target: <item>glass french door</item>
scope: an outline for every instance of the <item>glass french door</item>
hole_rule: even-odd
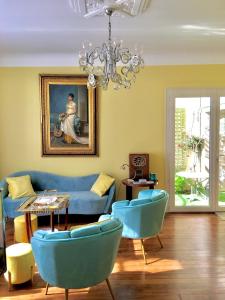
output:
[[[167,178],[168,188],[170,195],[170,202],[169,209],[172,211],[212,211],[225,210],[225,91],[221,89],[191,90],[167,90],[167,132],[166,136],[167,160]]]
[[[219,150],[218,148],[219,154],[219,167],[218,194],[218,208],[220,208],[225,209],[225,98],[224,96],[220,96],[219,103],[219,138],[218,136],[219,142]]]

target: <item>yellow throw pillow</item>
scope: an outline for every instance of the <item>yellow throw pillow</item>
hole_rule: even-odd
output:
[[[33,189],[31,182],[30,176],[29,175],[25,175],[25,176],[14,177],[10,177],[6,178],[6,181],[8,184],[9,195],[13,200],[19,198],[26,196],[31,196],[36,195],[36,194]]]
[[[92,192],[94,192],[101,197],[107,192],[113,183],[114,183],[115,179],[110,176],[106,175],[108,174],[101,173],[94,184],[91,189]]]

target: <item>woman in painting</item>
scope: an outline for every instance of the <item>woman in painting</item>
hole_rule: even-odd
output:
[[[70,93],[69,95],[68,93],[66,108],[66,113],[61,113],[59,116],[59,118],[61,122],[61,129],[64,134],[64,141],[68,144],[75,142],[82,144],[86,144],[87,142],[88,141],[84,141],[82,138],[78,138],[75,132],[74,125],[75,118],[77,110],[75,101],[74,100],[74,94]]]

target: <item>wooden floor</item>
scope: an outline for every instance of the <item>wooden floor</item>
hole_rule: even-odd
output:
[[[148,300],[210,300],[225,299],[225,222],[213,214],[169,214],[166,218],[163,230],[161,234],[161,239],[165,247],[160,250],[157,240],[153,239],[146,241],[146,249],[148,249],[148,265],[144,265],[139,242],[126,239],[122,239],[117,260],[112,274],[109,278],[117,300]],[[34,279],[33,288],[28,285],[17,287],[12,291],[8,292],[6,283],[3,276],[0,279],[0,299],[64,299],[64,290],[50,286],[48,297],[44,295],[45,284],[36,272]],[[86,300],[111,300],[106,284],[104,283],[90,289],[76,290],[70,290],[69,299]],[[12,240],[12,236],[9,232],[13,230],[8,227],[9,244]]]

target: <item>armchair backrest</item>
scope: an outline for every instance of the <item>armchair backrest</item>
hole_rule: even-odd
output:
[[[113,268],[117,253],[122,232],[122,223],[118,220],[110,220],[110,221],[87,227],[89,233],[85,236],[81,236],[79,231],[59,233],[62,238],[57,238],[57,234],[50,239],[45,237],[34,236],[31,241],[33,251],[40,275],[45,281],[54,286],[65,288],[83,288],[95,285],[103,281],[109,276]],[[79,237],[74,238],[70,236],[79,236]],[[65,234],[65,238],[61,236]]]
[[[130,238],[139,239],[145,238],[157,235],[160,231],[162,227],[168,199],[168,195],[167,192],[160,190],[154,190],[154,193],[150,192],[149,197],[137,199],[133,200],[129,202],[124,201],[124,205],[120,205],[119,202],[114,203],[112,209],[112,213],[113,217],[120,219],[124,225],[123,230],[122,236]]]

